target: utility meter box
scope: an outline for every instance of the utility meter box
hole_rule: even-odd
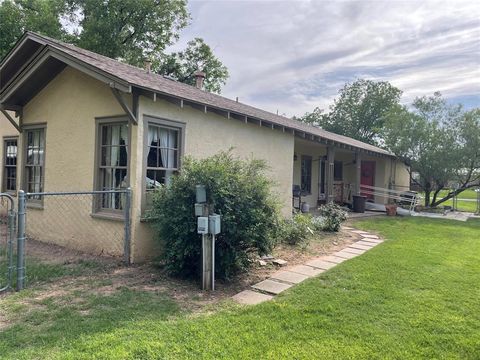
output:
[[[206,190],[205,185],[196,185],[196,203],[206,203]]]
[[[208,205],[205,203],[195,203],[195,216],[208,216]]]
[[[200,234],[208,234],[209,226],[209,218],[207,217],[198,217],[197,220],[197,233]]]
[[[220,233],[221,231],[221,216],[217,214],[215,214],[209,216],[209,230],[210,234],[215,235]]]

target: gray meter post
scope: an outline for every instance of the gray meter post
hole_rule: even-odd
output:
[[[211,289],[214,290],[215,288],[215,236],[220,233],[221,227],[221,216],[217,214],[214,214],[209,216],[209,231],[212,236],[211,248],[211,265],[212,269],[211,276]]]

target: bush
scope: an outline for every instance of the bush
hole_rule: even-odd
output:
[[[216,238],[216,275],[221,278],[228,278],[239,272],[248,269],[253,255],[265,255],[271,251],[275,243],[275,235],[279,217],[278,204],[271,192],[272,182],[264,175],[267,168],[265,162],[257,160],[243,160],[233,157],[231,152],[222,152],[212,157],[200,160],[189,157],[184,159],[181,173],[173,178],[169,186],[160,188],[153,196],[153,208],[148,216],[157,231],[156,240],[162,244],[164,249],[163,254],[167,271],[173,274],[183,276],[199,276],[201,267],[201,238],[196,231],[196,218],[194,214],[195,188],[197,184],[205,184],[207,191],[207,201],[215,212],[221,215],[222,231]]]
[[[339,231],[342,222],[344,222],[347,218],[347,214],[341,207],[336,204],[332,203],[325,204],[327,205],[322,205],[319,209],[320,214],[323,219],[323,231],[330,231],[335,232]]]
[[[299,213],[293,216],[292,219],[286,219],[280,222],[279,229],[277,236],[280,241],[287,243],[291,245],[307,245],[309,241],[309,237],[314,234],[312,227],[312,219],[311,215]]]

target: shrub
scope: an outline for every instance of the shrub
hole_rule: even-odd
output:
[[[311,226],[313,231],[317,233],[318,233],[324,230],[325,226],[325,219],[322,217],[316,216],[311,218]]]
[[[277,236],[280,241],[287,243],[291,245],[307,245],[309,241],[309,238],[314,232],[312,228],[312,219],[311,215],[299,213],[293,216],[292,219],[286,219],[280,222],[279,229]]]
[[[157,231],[156,240],[163,245],[163,257],[167,271],[172,274],[188,277],[200,274],[201,264],[201,238],[196,231],[196,218],[194,214],[195,188],[197,184],[205,184],[207,191],[207,201],[217,213],[221,215],[222,231],[216,238],[216,275],[224,279],[248,268],[254,255],[264,255],[270,252],[274,246],[276,229],[279,217],[278,204],[271,192],[272,182],[264,175],[267,168],[265,162],[258,160],[242,160],[233,156],[230,152],[222,152],[209,158],[197,160],[187,156],[184,160],[181,173],[173,178],[168,187],[162,187],[153,195],[153,208],[148,216]]]
[[[320,214],[323,218],[323,231],[330,231],[335,232],[339,230],[342,222],[344,222],[347,218],[347,214],[341,207],[336,204],[332,203],[325,204],[327,205],[322,205],[319,209]]]

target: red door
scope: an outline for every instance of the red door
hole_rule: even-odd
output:
[[[374,186],[375,182],[375,162],[373,161],[362,161],[361,164],[361,182],[360,180],[361,185]],[[374,199],[374,196],[372,194],[368,194],[363,191],[361,191],[361,195],[366,196],[368,200],[369,199]],[[373,189],[363,189],[369,192],[373,192]]]

